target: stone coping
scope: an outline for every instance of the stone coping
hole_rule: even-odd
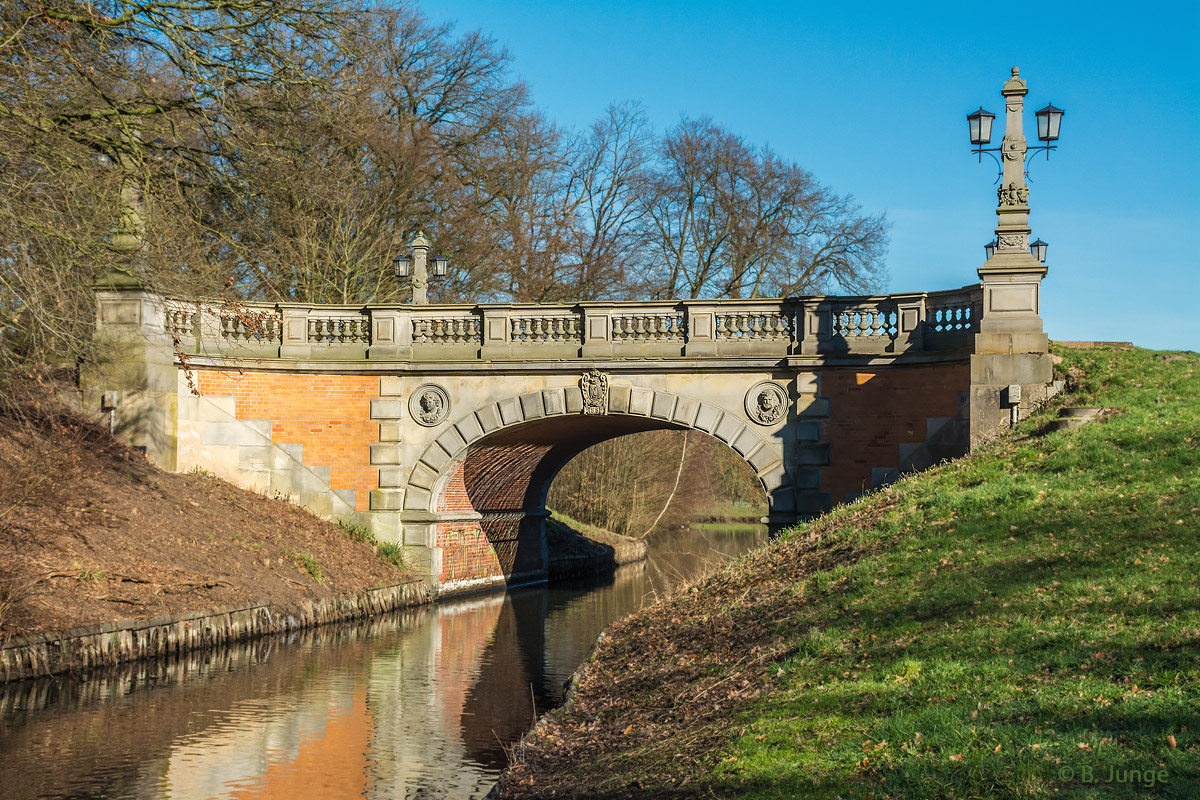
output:
[[[576,358],[541,361],[500,360],[450,361],[368,361],[364,359],[319,360],[275,358],[230,353],[219,355],[187,355],[188,368],[242,369],[246,370],[309,374],[321,372],[390,375],[409,372],[419,375],[473,373],[526,375],[532,373],[575,373],[592,369],[615,373],[691,373],[701,370],[712,373],[778,369],[782,367],[814,369],[836,367],[881,367],[935,364],[968,360],[972,352],[970,347],[953,350],[906,352],[890,354],[780,354],[776,356],[653,357],[595,360]]]
[[[1116,350],[1131,350],[1135,347],[1132,342],[1105,341],[1079,341],[1051,340],[1054,345],[1070,349],[1093,349],[1106,348]]]
[[[36,634],[12,639],[0,645],[0,684],[29,678],[108,667],[125,662],[165,656],[257,637],[381,614],[397,609],[431,603],[432,597],[428,586],[420,581],[412,581],[368,590],[357,595],[306,600],[293,607],[274,607],[264,604],[222,607],[203,611],[192,611],[140,620],[122,620],[75,628],[65,632]]]

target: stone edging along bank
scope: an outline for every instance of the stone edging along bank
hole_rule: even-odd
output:
[[[274,633],[287,632],[329,623],[373,616],[397,609],[427,604],[433,599],[424,582],[415,581],[366,591],[356,596],[306,600],[297,607],[280,609],[261,604],[163,616],[142,620],[127,620],[77,628],[61,634],[40,634],[13,639],[0,645],[0,683],[67,672],[83,671],[141,659],[160,657],[197,649],[202,649]]]

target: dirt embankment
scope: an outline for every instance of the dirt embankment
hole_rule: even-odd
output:
[[[0,643],[20,635],[58,632],[91,624],[259,603],[283,610],[322,598],[355,595],[369,589],[412,580],[404,572],[380,560],[372,545],[354,539],[348,532],[281,499],[266,498],[203,474],[169,474],[153,466],[139,453],[112,438],[104,428],[84,421],[46,399],[0,410]]]

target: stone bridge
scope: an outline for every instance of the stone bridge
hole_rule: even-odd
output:
[[[269,495],[288,497],[320,515],[368,524],[380,540],[402,543],[440,594],[543,579],[547,568],[543,529],[547,491],[559,469],[582,450],[613,437],[656,429],[694,430],[718,439],[741,456],[760,480],[774,530],[809,517],[909,472],[958,455],[1046,397],[1052,373],[1039,313],[1039,271],[988,273],[981,268],[982,283],[956,290],[871,296],[741,300],[533,304],[320,306],[291,304],[231,304],[162,298],[135,284],[109,283],[98,287],[98,335],[109,349],[112,364],[84,384],[90,402],[112,415],[114,429],[166,470],[202,469]]]

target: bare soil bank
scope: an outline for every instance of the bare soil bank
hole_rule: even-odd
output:
[[[60,632],[91,624],[258,604],[284,610],[298,608],[306,601],[357,595],[369,589],[404,582],[406,574],[381,561],[371,545],[354,540],[346,531],[289,503],[246,491],[205,474],[171,474],[154,467],[139,453],[112,438],[103,427],[84,422],[57,405],[46,401],[0,413],[0,642],[28,634]]]

